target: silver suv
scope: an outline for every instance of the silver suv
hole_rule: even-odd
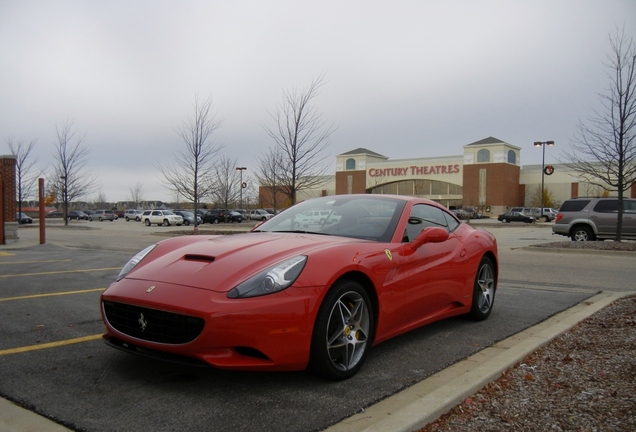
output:
[[[618,199],[614,197],[608,198],[597,198],[582,197],[566,200],[558,211],[552,228],[553,234],[568,236],[574,241],[588,241],[610,239],[614,239],[617,227]],[[621,238],[626,239],[636,239],[636,199],[630,199],[624,198],[624,212],[623,216]]]

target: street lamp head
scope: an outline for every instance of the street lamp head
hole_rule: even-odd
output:
[[[548,141],[545,143],[549,146],[554,146],[555,144],[555,142],[553,141]]]
[[[555,145],[555,142],[553,141],[547,141],[543,142],[534,142],[534,146],[536,147],[540,147],[544,145],[553,146]]]
[[[238,171],[247,170],[247,168],[245,167],[236,167],[237,172]]]
[[[541,142],[534,142],[534,146],[536,147],[540,147],[544,144]]]

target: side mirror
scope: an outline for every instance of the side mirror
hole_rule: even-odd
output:
[[[413,252],[423,245],[430,243],[440,243],[445,241],[449,239],[449,234],[447,230],[443,228],[439,227],[428,227],[421,231],[419,235],[410,243],[404,244],[404,251],[407,255]]]

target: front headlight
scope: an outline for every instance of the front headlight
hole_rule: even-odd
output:
[[[128,262],[123,268],[119,274],[116,280],[118,281],[122,279],[146,256],[158,245],[154,244],[137,253],[132,259],[131,258]]]
[[[228,298],[243,298],[260,296],[274,293],[285,289],[291,285],[298,277],[302,271],[307,260],[307,256],[298,256],[282,262],[261,272],[229,291],[227,295]]]

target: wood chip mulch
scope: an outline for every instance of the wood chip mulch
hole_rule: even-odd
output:
[[[568,332],[558,337],[503,374],[500,378],[469,398],[436,421],[423,428],[419,432],[448,431],[586,431],[636,431],[636,296],[621,299],[581,322]]]

